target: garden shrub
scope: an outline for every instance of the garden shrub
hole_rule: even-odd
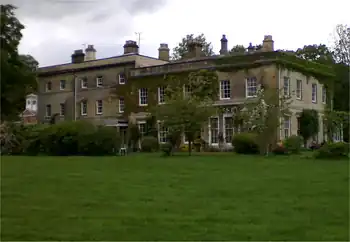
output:
[[[301,152],[301,148],[302,148],[303,141],[302,137],[295,135],[293,135],[284,140],[283,144],[284,148],[288,151],[287,152],[294,154],[297,154]]]
[[[343,142],[339,142],[335,143],[327,143],[325,144],[319,149],[315,152],[315,158],[320,159],[333,159],[348,158],[349,156],[349,143]]]
[[[233,137],[232,144],[236,153],[245,154],[257,154],[259,153],[259,149],[258,145],[256,141],[257,139],[257,135],[253,133],[239,133],[241,134],[237,134]]]
[[[288,150],[282,145],[279,145],[275,147],[272,151],[273,154],[278,155],[286,155],[288,154]]]
[[[152,136],[144,136],[141,141],[141,151],[144,152],[154,152],[158,150],[158,142],[157,138],[156,138]]]
[[[164,156],[170,156],[172,154],[173,146],[171,143],[168,142],[160,145],[160,150],[162,151]]]

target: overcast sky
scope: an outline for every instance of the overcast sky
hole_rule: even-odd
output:
[[[322,1],[310,0],[250,0],[246,1],[240,0],[0,0],[1,3],[9,3],[18,6],[17,15],[26,28],[23,32],[24,36],[19,49],[21,54],[31,54],[38,60],[41,66],[53,65],[70,62],[72,52],[76,49],[82,49],[84,44],[93,44],[97,52],[97,59],[122,54],[124,41],[128,39],[137,40],[135,32],[141,32],[141,54],[157,57],[157,50],[160,43],[168,43],[171,50],[187,34],[198,34],[203,32],[209,41],[213,44],[216,53],[220,48],[220,39],[223,33],[227,35],[229,47],[238,44],[248,46],[249,42],[260,44],[266,34],[273,35],[276,49],[295,49],[306,44],[332,43],[332,33],[336,24],[350,24],[350,0],[326,0]]]

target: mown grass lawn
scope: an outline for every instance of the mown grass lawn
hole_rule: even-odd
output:
[[[259,240],[273,240],[324,241],[349,240],[349,161],[318,161],[293,157],[280,157],[270,158],[246,156],[222,155],[163,158],[156,154],[121,157],[3,157],[1,163],[1,241],[12,240],[22,241],[31,240],[39,241],[48,240],[78,240],[82,241],[97,240],[111,241],[116,240]]]

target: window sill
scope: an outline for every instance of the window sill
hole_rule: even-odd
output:
[[[220,96],[219,100],[230,100],[231,98],[232,97],[225,98],[221,98]]]
[[[246,96],[246,98],[256,98],[258,96],[256,95],[254,96]]]
[[[160,103],[157,104],[161,105],[164,105],[166,103],[164,102]]]
[[[96,113],[96,115],[103,115],[103,113]]]
[[[81,116],[87,116],[87,113],[81,113]]]
[[[302,101],[302,98],[300,97],[301,98],[297,97],[296,96],[296,100],[298,100]]]
[[[125,85],[125,81],[124,83],[119,82],[119,85]]]
[[[312,101],[313,104],[317,104],[317,101]]]
[[[144,107],[149,105],[147,104],[139,104],[139,106],[143,106]]]

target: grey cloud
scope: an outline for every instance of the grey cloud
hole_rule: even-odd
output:
[[[17,13],[23,18],[49,20],[59,20],[67,17],[71,17],[88,14],[90,20],[98,21],[102,21],[106,19],[111,15],[127,13],[131,15],[136,15],[145,12],[150,13],[160,8],[164,5],[166,0],[9,0],[8,2],[18,7]]]

